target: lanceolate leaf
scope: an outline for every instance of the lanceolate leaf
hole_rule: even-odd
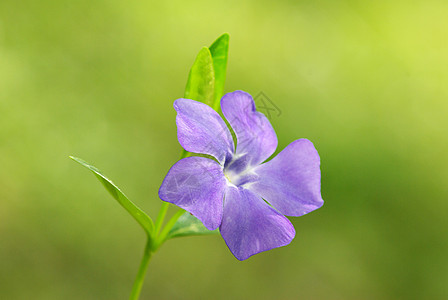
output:
[[[207,229],[196,217],[192,216],[189,212],[185,212],[182,216],[181,215],[175,224],[172,228],[167,237],[167,239],[178,237],[181,237],[195,235],[206,235],[218,233],[218,230],[214,230],[212,231]]]
[[[149,216],[145,213],[131,201],[127,198],[125,194],[109,179],[98,169],[92,165],[83,160],[82,159],[70,156],[70,158],[92,171],[98,179],[110,193],[119,203],[122,207],[126,209],[143,228],[150,236],[152,234],[153,226],[153,222]]]
[[[214,97],[214,102],[212,107],[216,110],[220,109],[219,108],[220,100],[223,95],[225,79],[226,79],[226,69],[228,57],[229,39],[229,33],[224,33],[209,47],[213,62],[215,78]]]
[[[212,107],[214,98],[214,84],[215,80],[213,62],[212,57],[210,51],[207,47],[203,47],[200,51],[190,71],[185,92],[184,98],[195,100],[206,104]]]

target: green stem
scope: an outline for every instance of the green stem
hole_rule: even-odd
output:
[[[139,297],[141,291],[148,265],[152,255],[151,249],[152,247],[152,241],[151,237],[148,236],[148,238],[144,252],[143,256],[136,279],[135,279],[131,294],[129,299],[132,300],[137,300]]]
[[[170,203],[166,202],[163,202],[158,214],[155,224],[154,235],[152,236],[157,237],[161,228],[165,217]]]
[[[148,266],[150,260],[153,252],[155,252],[166,239],[167,235],[174,225],[180,216],[184,213],[183,209],[178,210],[173,216],[167,223],[160,233],[162,226],[169,207],[170,203],[166,202],[163,202],[158,214],[155,224],[154,229],[152,233],[148,233],[146,246],[144,252],[142,260],[140,264],[139,270],[134,283],[131,294],[129,300],[138,300],[142,287]],[[190,153],[184,150],[181,154],[181,159],[187,157]]]
[[[168,234],[172,228],[175,224],[178,219],[185,211],[186,210],[181,209],[177,211],[173,216],[167,223],[160,234],[156,239],[154,247],[154,251],[156,251],[165,241]]]

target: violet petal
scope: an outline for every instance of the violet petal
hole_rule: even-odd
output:
[[[322,206],[323,202],[321,195],[321,182],[320,159],[317,151],[309,140],[305,139],[299,139],[290,144],[273,159],[255,168],[254,171],[259,177],[257,181],[251,184],[248,188],[255,192],[267,201],[281,213],[288,216],[300,216],[310,212]]]
[[[182,208],[191,213],[201,221],[207,229],[212,230],[216,229],[220,224],[222,219],[223,203],[223,198],[226,184],[226,180],[221,167],[218,163],[210,159],[202,157],[188,157],[179,161],[170,169],[163,182],[159,190],[159,197],[164,201],[172,203]]]
[[[262,113],[256,111],[254,100],[248,93],[241,91],[237,91],[224,95],[221,101],[221,107],[223,114],[235,132],[237,139],[236,157],[241,157],[246,161],[245,165],[255,165],[260,163],[267,159],[274,153],[278,143],[276,134],[269,121]]]
[[[249,190],[233,186],[229,186],[226,190],[222,223],[220,227],[221,234],[230,250],[238,260],[244,260],[255,254],[289,244],[296,234],[293,226],[290,221],[267,204],[259,197]]]
[[[216,111],[207,105],[200,102],[188,99],[179,99],[174,102],[174,107],[177,112],[176,122],[178,130],[178,138],[179,142],[185,150],[191,152],[211,155],[217,159],[219,163],[224,164],[225,160],[232,155],[234,148],[233,139],[225,123]]]

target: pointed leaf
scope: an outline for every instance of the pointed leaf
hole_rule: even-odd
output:
[[[229,39],[229,34],[224,32],[209,48],[212,56],[214,69],[215,78],[214,97],[213,109],[218,110],[219,108],[220,100],[223,95],[224,87],[226,76],[226,69],[228,57]]]
[[[126,196],[119,188],[98,169],[92,165],[82,159],[70,156],[70,158],[92,171],[97,178],[109,192],[119,203],[122,207],[126,209],[143,228],[150,236],[153,229],[153,222],[150,217],[132,202]]]
[[[188,212],[185,212],[177,221],[168,234],[167,239],[178,237],[190,236],[195,235],[206,235],[218,233],[220,232],[217,229],[212,231],[207,229],[199,220]]]
[[[215,82],[213,63],[212,57],[210,51],[207,47],[203,47],[200,51],[190,71],[185,92],[184,98],[195,100],[206,104],[212,106],[214,97],[214,80]]]

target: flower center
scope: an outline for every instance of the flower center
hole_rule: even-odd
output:
[[[224,174],[229,183],[236,186],[242,186],[250,183],[255,181],[259,177],[258,176],[253,170],[253,168],[249,167],[247,167],[243,169],[237,169],[229,167],[225,167],[227,168],[224,168]]]
[[[229,183],[233,185],[238,186],[240,179],[238,175],[238,174],[224,170],[224,174]]]

